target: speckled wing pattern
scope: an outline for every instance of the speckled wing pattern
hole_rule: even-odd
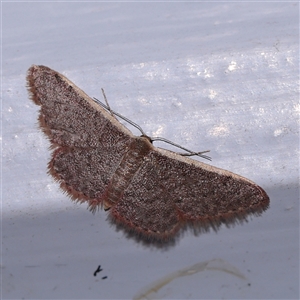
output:
[[[210,166],[205,164],[179,155],[166,150],[158,149],[149,153],[140,169],[133,178],[129,186],[124,192],[123,198],[113,207],[111,212],[116,219],[127,225],[129,229],[133,228],[143,234],[164,238],[175,235],[178,230],[188,222],[196,232],[206,231],[210,228],[217,230],[222,223],[229,224],[243,221],[248,214],[260,214],[269,206],[269,199],[264,190],[251,181],[230,172]]]
[[[53,152],[48,171],[60,184],[63,190],[67,192],[74,201],[87,202],[91,210],[95,211],[99,206],[109,210],[110,218],[129,232],[139,233],[147,238],[166,240],[173,238],[180,228],[188,224],[199,230],[216,229],[223,223],[227,224],[244,220],[248,214],[259,214],[269,206],[269,199],[264,190],[249,180],[225,170],[219,169],[166,150],[155,148],[148,137],[136,137],[124,126],[63,75],[47,67],[34,65],[28,71],[27,79],[29,91],[32,99],[40,108],[39,125],[50,140]]]
[[[127,146],[134,137],[130,132],[70,81],[62,75],[44,66],[33,66],[29,69],[27,79],[30,93],[34,102],[41,106],[40,110],[39,121],[40,126],[50,140],[53,151],[52,159],[49,163],[49,173],[60,182],[61,186],[73,199],[82,202],[87,201],[92,208],[94,203],[103,204],[98,201],[107,186],[116,166],[123,156]]]

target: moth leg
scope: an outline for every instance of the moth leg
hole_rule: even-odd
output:
[[[111,109],[109,104],[105,93],[103,88],[101,88],[104,99],[107,106],[107,109],[113,117],[117,120],[117,119],[112,110]]]

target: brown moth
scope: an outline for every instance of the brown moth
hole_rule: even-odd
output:
[[[59,182],[61,187],[74,200],[81,203],[86,202],[92,211],[100,207],[104,207],[113,221],[127,231],[140,234],[144,237],[160,241],[167,241],[175,237],[180,228],[190,225],[200,231],[204,231],[210,228],[217,229],[222,223],[226,225],[245,220],[248,214],[260,214],[269,207],[269,198],[263,189],[250,180],[225,170],[217,168],[170,151],[154,147],[149,136],[135,136],[114,117],[112,113],[108,112],[63,75],[45,66],[33,66],[28,70],[27,81],[31,98],[40,108],[39,122],[40,126],[51,142],[52,158],[48,165],[49,173]]]

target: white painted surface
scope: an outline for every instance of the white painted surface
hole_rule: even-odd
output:
[[[2,283],[2,299],[131,299],[152,282],[176,271],[201,262],[220,259],[237,268],[248,280],[243,280],[224,272],[210,270],[174,280],[153,296],[166,299],[243,298],[248,299],[299,298],[299,98],[298,74],[299,59],[299,3],[254,2],[220,3],[158,3],[36,2],[24,3],[2,2],[3,39],[2,76]],[[106,221],[106,213],[102,211],[94,215],[86,210],[86,206],[73,203],[59,190],[58,186],[45,172],[50,155],[49,144],[38,128],[36,120],[38,107],[28,100],[25,78],[27,69],[33,64],[43,64],[61,72],[91,96],[101,97],[101,86],[105,89],[111,107],[141,125],[150,136],[162,136],[193,150],[211,150],[212,164],[249,178],[264,188],[271,198],[271,208],[259,218],[254,218],[248,223],[195,237],[189,232],[174,246],[164,251],[143,246],[125,237]],[[93,273],[100,264],[103,270],[94,278]]]

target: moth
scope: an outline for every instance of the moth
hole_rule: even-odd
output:
[[[153,147],[153,140],[145,134],[135,136],[117,120],[109,106],[102,106],[89,96],[63,75],[45,66],[33,66],[28,69],[27,81],[30,97],[34,103],[40,106],[39,125],[51,142],[52,157],[48,165],[48,172],[60,183],[60,187],[75,201],[82,203],[86,202],[92,211],[102,207],[108,211],[109,218],[127,232],[133,232],[147,239],[166,241],[175,237],[180,229],[188,225],[203,232],[211,228],[216,229],[222,224],[230,224],[245,220],[248,215],[253,214],[259,215],[269,207],[269,198],[264,190],[252,181],[228,171],[214,167],[168,150]],[[190,151],[192,155],[205,156],[201,153],[194,153]]]

